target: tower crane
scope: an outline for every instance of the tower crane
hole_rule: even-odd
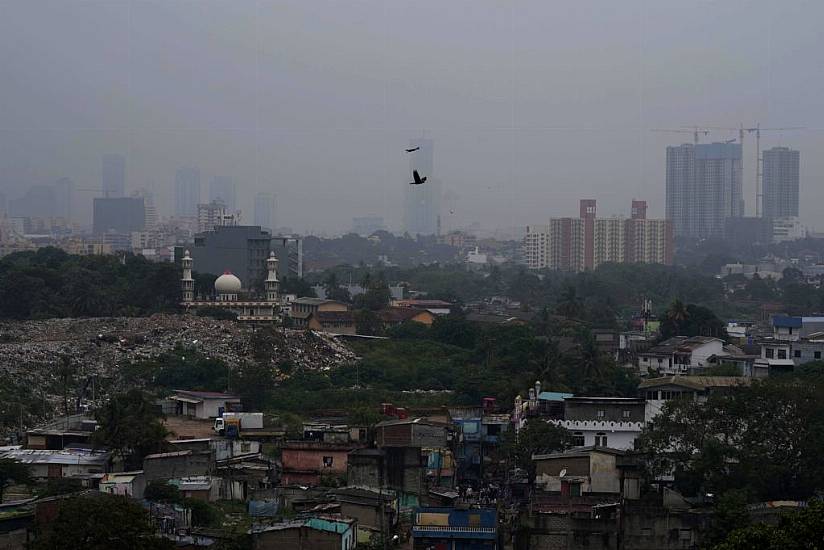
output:
[[[763,187],[763,157],[760,145],[761,131],[792,131],[805,129],[802,127],[766,128],[761,128],[758,122],[754,128],[743,128],[743,131],[750,133],[755,133],[756,139],[756,153],[757,158],[756,175],[756,217],[762,217]]]
[[[657,132],[678,133],[682,133],[693,134],[694,140],[694,144],[698,145],[699,141],[699,134],[706,136],[710,133],[710,128],[694,127],[686,127],[682,128],[674,129],[663,128],[654,128],[650,131]],[[690,130],[685,128],[693,128]]]

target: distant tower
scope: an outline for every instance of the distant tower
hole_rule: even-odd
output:
[[[265,283],[266,299],[267,302],[277,302],[278,300],[279,282],[277,276],[277,272],[278,260],[275,255],[274,251],[270,251],[269,257],[266,262],[268,273]]]
[[[186,250],[182,260],[183,274],[181,282],[183,301],[185,303],[192,302],[194,297],[194,281],[192,277],[193,261],[190,255],[190,251]]]

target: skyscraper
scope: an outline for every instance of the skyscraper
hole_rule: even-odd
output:
[[[102,190],[104,198],[120,198],[125,196],[125,158],[119,154],[105,154],[102,158]]]
[[[145,211],[143,198],[94,198],[93,203],[93,232],[98,235],[103,233],[112,232],[127,235],[134,231],[142,231],[145,226]]]
[[[267,192],[260,192],[255,195],[254,201],[253,224],[260,226],[265,230],[269,230],[271,232],[274,228],[276,203],[274,194]]]
[[[210,181],[209,192],[209,198],[210,202],[218,201],[223,203],[229,211],[236,211],[236,193],[234,181],[230,177],[222,176],[216,176]]]
[[[154,228],[159,222],[155,201],[154,194],[151,190],[145,188],[141,188],[131,194],[133,198],[143,198],[145,217],[145,228],[148,229]]]
[[[404,230],[411,235],[431,235],[439,233],[441,223],[440,221],[441,183],[434,175],[434,143],[432,139],[421,138],[410,140],[410,148],[419,147],[417,151],[410,153],[410,168],[408,176],[410,182],[413,170],[417,170],[421,177],[428,177],[427,182],[420,185],[408,185],[408,181],[405,182],[404,203]]]
[[[181,217],[193,217],[197,216],[197,206],[200,202],[200,169],[192,167],[185,167],[177,170],[175,178],[175,215]]]
[[[744,213],[744,205],[742,185],[742,149],[740,144],[728,143],[687,144],[667,147],[666,188],[666,217],[673,222],[675,236],[699,238],[723,237],[727,218],[740,218]]]
[[[800,152],[786,147],[775,147],[771,149],[763,151],[763,216],[772,219],[794,217],[799,216],[799,174]]]
[[[55,209],[54,213],[56,217],[65,219],[67,221],[71,221],[73,212],[72,207],[73,195],[75,187],[73,180],[69,178],[65,177],[58,180],[54,185],[54,199]]]

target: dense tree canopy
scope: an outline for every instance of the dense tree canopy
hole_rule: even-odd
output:
[[[648,466],[653,476],[674,472],[676,486],[686,494],[723,494],[734,489],[743,489],[755,500],[805,499],[824,487],[824,463],[820,460],[824,447],[824,386],[820,380],[787,378],[754,383],[750,386],[740,386],[727,392],[711,394],[705,404],[687,399],[669,401],[658,416],[645,428],[639,441],[641,449],[648,455]]]
[[[115,548],[142,550],[158,550],[175,548],[173,542],[155,535],[155,528],[151,525],[147,512],[137,503],[125,497],[105,494],[92,495],[67,498],[60,502],[57,515],[53,521],[43,524],[34,541],[29,547],[33,550],[50,550],[58,548],[83,548],[89,550],[108,550]]]
[[[143,315],[159,312],[177,310],[180,300],[179,269],[175,264],[150,262],[141,256],[127,255],[122,258],[114,255],[74,256],[55,248],[44,248],[36,251],[11,254],[0,259],[0,318],[26,319],[33,318],[126,315]]]
[[[144,457],[149,454],[161,452],[165,447],[165,438],[169,434],[162,422],[162,416],[148,396],[139,390],[133,389],[124,394],[115,395],[102,407],[95,411],[95,417],[100,428],[94,432],[93,441],[112,450],[116,454],[124,459],[127,469],[141,469]]]

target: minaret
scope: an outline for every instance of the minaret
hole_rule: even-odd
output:
[[[184,303],[192,302],[194,297],[194,281],[192,277],[193,260],[190,255],[190,251],[186,250],[182,259],[183,275],[181,282],[182,294]]]
[[[270,255],[266,262],[268,273],[267,278],[265,281],[266,301],[274,303],[278,301],[279,282],[277,276],[277,272],[278,260],[275,255],[274,251],[270,251]]]

